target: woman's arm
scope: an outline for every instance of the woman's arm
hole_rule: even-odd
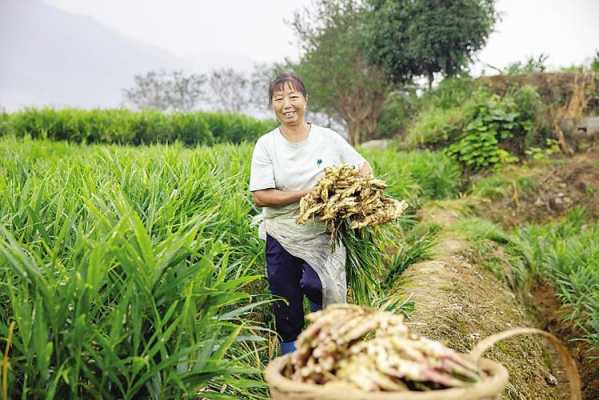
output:
[[[254,191],[252,193],[255,204],[259,207],[276,207],[283,206],[297,202],[299,202],[302,197],[310,192],[312,190],[296,191],[284,191],[276,189],[266,189]],[[364,176],[373,176],[372,170],[368,162],[366,161],[360,166],[359,173]]]
[[[305,195],[310,192],[310,190],[298,191],[284,191],[276,189],[266,189],[254,191],[252,193],[255,204],[259,207],[279,207],[298,202]]]

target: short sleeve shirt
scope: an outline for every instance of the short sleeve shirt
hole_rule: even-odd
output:
[[[278,128],[262,136],[257,142],[253,152],[249,190],[254,191],[268,189],[277,189],[287,191],[296,191],[305,190],[314,187],[324,172],[324,168],[344,164],[360,167],[366,160],[348,143],[337,133],[327,128],[317,126],[312,124],[308,136],[304,141],[296,143],[288,141],[281,133]]]

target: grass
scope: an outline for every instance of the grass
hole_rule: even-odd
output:
[[[542,225],[527,225],[520,227],[509,233],[490,222],[475,218],[466,219],[461,222],[459,229],[466,232],[473,241],[484,248],[490,240],[504,246],[512,265],[513,281],[516,287],[526,293],[535,281],[545,281],[552,285],[563,306],[562,313],[563,319],[581,333],[580,339],[589,342],[593,348],[599,350],[599,240],[599,223],[588,222],[584,209],[576,208],[560,221]]]
[[[250,218],[257,213],[247,189],[252,146],[220,145],[190,149],[182,145],[138,147],[107,145],[84,145],[7,137],[0,138],[0,350],[6,350],[10,367],[0,371],[9,398],[148,398],[161,399],[193,397],[200,391],[203,398],[264,399],[268,396],[260,371],[272,353],[272,320],[267,308],[271,300],[264,279],[264,249]],[[391,194],[411,200],[416,208],[420,196],[438,197],[458,193],[453,164],[440,154],[396,152],[366,153],[380,176],[389,181]],[[394,276],[425,250],[419,240],[393,237],[387,233],[376,249],[383,250],[392,244],[410,257],[395,259]],[[377,287],[371,302],[406,310],[410,305]],[[408,233],[414,222],[407,221],[399,228]],[[373,262],[382,263],[385,258],[376,256]]]

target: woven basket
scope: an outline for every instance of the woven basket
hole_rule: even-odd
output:
[[[498,399],[507,383],[509,378],[508,373],[504,366],[496,362],[481,358],[482,353],[499,341],[516,335],[527,334],[540,334],[548,338],[558,351],[563,365],[567,372],[570,383],[571,395],[571,400],[581,400],[580,381],[576,365],[567,350],[559,340],[549,333],[534,328],[515,328],[489,337],[481,341],[467,356],[477,362],[486,375],[482,382],[463,388],[456,388],[423,392],[367,392],[361,391],[345,383],[331,383],[324,385],[319,385],[296,382],[289,379],[281,374],[291,355],[279,357],[271,361],[265,371],[265,378],[269,386],[272,400],[491,400]]]

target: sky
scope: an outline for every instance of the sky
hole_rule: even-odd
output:
[[[229,66],[240,69],[250,69],[254,63],[280,61],[285,57],[297,58],[299,54],[295,37],[289,26],[284,22],[284,18],[291,18],[293,11],[310,4],[310,0],[171,0],[167,2],[163,0],[44,0],[49,4],[75,14],[92,16],[108,26],[140,41],[160,47],[166,50],[200,70]]]
[[[249,68],[253,63],[278,61],[285,57],[297,58],[299,54],[295,36],[283,20],[291,18],[293,11],[310,4],[311,0],[171,0],[167,2],[160,0],[46,0],[47,3],[73,13],[90,16],[130,37],[162,48],[196,66],[201,69],[205,66],[238,66],[242,69]],[[472,70],[479,74],[485,63],[502,68],[513,62],[544,53],[549,56],[548,64],[555,67],[588,62],[599,45],[599,0],[499,0],[496,5],[502,16],[485,49],[477,55],[480,61]]]

